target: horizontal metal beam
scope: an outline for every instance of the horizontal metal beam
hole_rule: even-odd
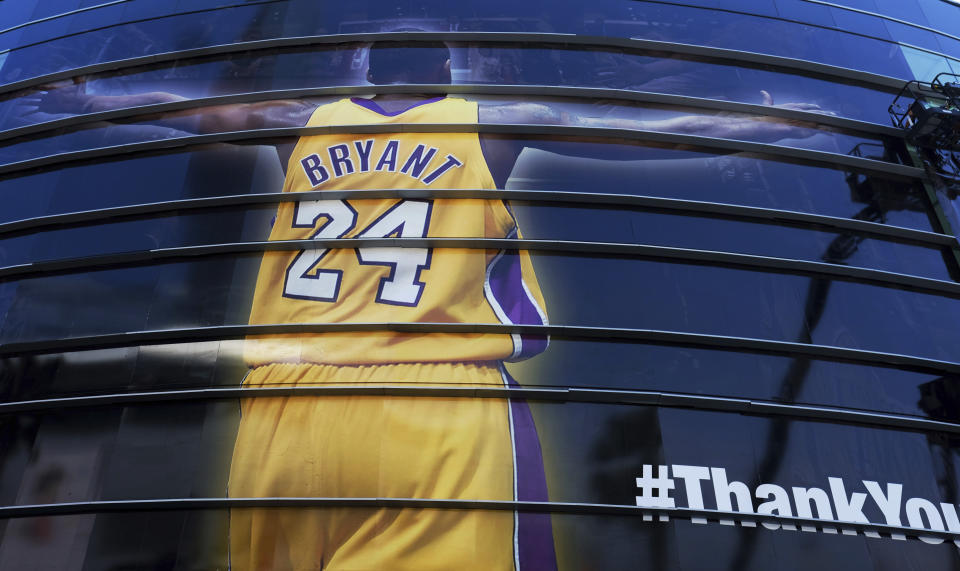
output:
[[[219,341],[265,335],[302,335],[323,333],[386,332],[421,334],[445,333],[462,335],[479,334],[517,334],[551,336],[555,338],[592,340],[686,347],[832,361],[942,375],[960,375],[960,363],[907,355],[831,346],[718,335],[642,329],[554,325],[513,325],[474,323],[347,322],[343,323],[316,323],[233,325],[128,332],[47,340],[0,343],[0,358],[37,354],[62,353],[100,349],[206,341]]]
[[[514,137],[533,137],[537,138],[568,137],[587,139],[601,139],[605,142],[627,141],[639,144],[681,145],[694,149],[725,153],[746,153],[784,162],[796,162],[834,169],[902,179],[924,179],[924,169],[835,153],[769,144],[685,134],[680,134],[643,130],[597,127],[511,124],[441,123],[389,123],[385,124],[341,125],[261,129],[187,136],[61,153],[7,164],[0,166],[0,177],[23,176],[33,171],[58,169],[81,163],[108,160],[118,160],[141,154],[170,152],[213,143],[269,141],[308,136],[335,134],[431,133],[476,133]]]
[[[271,251],[287,251],[314,248],[348,249],[382,247],[407,248],[511,249],[533,251],[617,256],[674,263],[704,265],[744,270],[797,275],[867,284],[876,286],[901,289],[922,293],[960,298],[960,283],[893,272],[829,263],[714,251],[634,244],[570,241],[468,238],[343,238],[261,241],[178,247],[29,263],[0,267],[0,281],[179,261],[203,257]]]
[[[714,522],[741,522],[742,526],[756,527],[757,523],[775,523],[805,529],[814,528],[835,533],[840,529],[849,532],[871,533],[897,537],[960,539],[960,533],[867,523],[714,510],[682,508],[653,508],[628,505],[585,503],[406,498],[283,497],[264,498],[190,498],[98,501],[4,506],[0,507],[0,518],[12,518],[93,514],[168,511],[284,508],[289,509],[332,508],[415,509],[439,509],[526,512],[577,515],[641,516],[647,519],[657,518],[662,522],[671,518],[688,519],[697,518]]]
[[[199,210],[264,205],[310,200],[423,199],[472,199],[520,201],[548,204],[574,204],[582,207],[628,209],[746,221],[754,223],[791,226],[841,232],[852,232],[877,238],[929,247],[960,247],[956,236],[866,221],[792,211],[700,201],[622,194],[531,190],[470,189],[424,189],[331,190],[290,193],[262,193],[175,200],[49,215],[0,223],[0,239],[8,236],[152,217]]]
[[[0,30],[0,34],[6,33],[41,23],[50,21],[64,17],[70,16],[89,11],[124,3],[130,2],[132,0],[113,0],[108,2],[76,9],[25,22],[9,27]]]
[[[208,97],[125,108],[73,116],[0,131],[0,142],[26,137],[33,138],[60,135],[64,130],[95,126],[104,121],[121,121],[187,110],[201,110],[212,106],[307,98],[381,94],[445,94],[539,98],[575,98],[593,100],[600,99],[624,102],[699,109],[714,112],[730,112],[800,121],[873,136],[905,138],[905,131],[890,126],[839,117],[832,115],[765,105],[742,103],[706,98],[617,89],[533,85],[437,84],[428,85],[393,84],[366,86],[341,86],[263,91]]]
[[[0,402],[0,415],[61,411],[77,408],[163,404],[214,400],[278,397],[284,398],[362,396],[416,398],[487,398],[537,401],[623,405],[639,405],[700,410],[768,417],[774,416],[799,420],[849,424],[890,429],[956,434],[960,433],[960,424],[912,416],[826,406],[815,406],[740,398],[669,392],[594,388],[558,388],[527,386],[520,388],[365,384],[361,386],[285,386],[249,388],[227,387],[134,392],[40,399],[25,401]]]
[[[907,80],[794,58],[729,49],[662,41],[555,33],[521,32],[382,32],[374,33],[340,34],[266,39],[241,42],[175,51],[94,64],[29,78],[0,86],[0,94],[14,92],[76,77],[133,70],[143,67],[151,67],[194,59],[268,50],[294,49],[378,42],[445,42],[471,44],[506,44],[528,48],[623,51],[671,57],[678,57],[800,75],[889,92],[898,92]]]

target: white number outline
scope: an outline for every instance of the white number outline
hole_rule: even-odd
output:
[[[342,282],[343,270],[318,269],[314,275],[307,275],[329,252],[330,248],[323,248],[320,254],[316,256],[317,249],[302,249],[288,265],[284,277],[282,296],[288,298],[312,301],[337,302]],[[346,201],[340,200],[334,201],[319,200],[296,202],[291,227],[296,228],[305,228],[314,227],[318,219],[325,217],[326,221],[310,235],[310,239],[331,238],[342,238],[356,226],[358,215],[357,211]],[[311,296],[292,293],[288,293],[289,283],[291,272],[298,263],[301,257],[309,252],[313,252],[315,256],[312,263],[295,279],[320,280],[321,275],[335,275],[335,285],[332,297]],[[337,236],[320,236],[324,230],[334,223],[334,218],[330,212],[321,211],[308,223],[297,224],[300,213],[301,204],[319,205],[328,202],[335,202],[343,205],[351,212],[352,219],[347,227]]]
[[[300,251],[288,265],[285,272],[282,296],[293,299],[334,303],[338,300],[343,278],[344,269],[317,269],[314,275],[306,275],[317,266],[329,252],[329,248],[309,248]],[[400,200],[368,225],[356,237],[384,238],[388,237],[421,238],[427,237],[432,215],[433,200]],[[291,228],[312,228],[320,218],[326,218],[325,222],[311,234],[310,239],[324,239],[343,238],[357,226],[358,212],[345,200],[319,200],[296,202]],[[383,298],[384,286],[395,282],[399,261],[388,261],[376,258],[377,252],[384,250],[398,250],[397,246],[382,247],[360,248],[354,249],[359,264],[384,266],[390,269],[388,275],[380,279],[375,302],[387,305],[414,307],[418,305],[426,285],[421,279],[422,271],[431,267],[433,248],[402,248],[402,254],[423,256],[423,263],[414,263],[416,268],[410,285],[418,287],[415,301],[408,302]],[[328,297],[306,295],[288,292],[291,272],[308,252],[312,252],[315,257],[296,279],[320,280],[322,275],[335,276],[335,283],[333,295]],[[397,210],[411,203],[426,205],[422,229],[412,235],[405,231],[408,220],[402,219],[394,228],[380,236],[366,236],[369,231]],[[330,202],[345,206],[349,211],[352,218],[346,228],[338,236],[326,236],[320,235],[335,222],[334,217],[329,210],[319,210],[310,222],[298,224],[301,203],[317,206]],[[364,260],[364,251],[368,259]]]
[[[415,300],[411,302],[386,299],[382,296],[384,288],[388,283],[394,283],[399,262],[381,261],[371,259],[366,261],[363,256],[365,251],[369,255],[381,250],[390,249],[397,249],[395,246],[384,248],[359,248],[355,250],[359,265],[378,265],[390,268],[388,275],[380,279],[378,290],[375,302],[387,305],[415,307],[419,304],[426,284],[420,279],[422,271],[431,267],[433,248],[403,248],[402,253],[410,255],[420,254],[424,256],[424,263],[416,263],[416,269],[411,283],[418,288]],[[369,231],[395,211],[409,204],[426,204],[426,210],[422,230],[414,235],[407,234],[404,221],[381,237],[426,238],[431,221],[433,200],[401,200],[390,208],[367,226],[357,237],[375,237],[366,235]]]

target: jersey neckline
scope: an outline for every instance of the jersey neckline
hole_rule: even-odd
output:
[[[393,112],[389,112],[385,110],[377,103],[373,100],[369,99],[354,97],[350,98],[351,102],[366,109],[387,117],[393,117],[404,113],[416,107],[443,100],[447,96],[439,96],[418,102],[404,109]]]

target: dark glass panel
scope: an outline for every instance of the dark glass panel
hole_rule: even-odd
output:
[[[247,368],[243,360],[243,341],[211,341],[166,345],[148,346],[23,356],[4,359],[0,365],[0,374],[5,382],[4,401],[10,401],[111,393],[177,389],[191,389],[215,386],[238,386],[246,373]]]
[[[960,316],[960,304],[956,299],[884,287],[816,278],[675,263],[662,263],[605,255],[573,255],[535,252],[534,265],[546,299],[550,323],[579,326],[636,328],[772,339],[905,354],[955,361],[960,345],[955,325]],[[144,330],[246,323],[249,306],[240,302],[252,293],[259,255],[219,256],[188,263],[164,263],[149,267],[118,269],[19,280],[16,297],[9,308],[1,339],[10,342]],[[404,321],[399,312],[391,320]]]
[[[943,52],[939,39],[940,36],[929,31],[897,22],[888,20],[883,20],[884,24],[895,41],[951,55],[950,52]]]
[[[451,51],[453,83],[479,83],[595,87],[657,92],[756,103],[763,102],[762,90],[769,92],[776,104],[793,103],[814,104],[827,111],[841,116],[887,124],[887,108],[893,97],[887,93],[782,73],[672,59],[665,59],[607,51],[556,50],[497,46],[457,46]],[[132,70],[120,76],[91,76],[79,90],[87,94],[111,96],[163,92],[191,98],[252,91],[366,84],[366,50],[357,45],[344,45],[337,48],[320,47],[277,54],[236,55],[214,62],[185,61],[174,69]],[[6,129],[76,114],[81,111],[79,104],[67,105],[73,99],[55,94],[43,96],[38,112],[36,90],[9,95],[0,105],[0,119]],[[829,50],[844,51],[854,48],[842,43],[829,44]],[[55,88],[64,92],[75,89],[72,84]],[[415,55],[417,48],[408,48]]]
[[[847,176],[843,172],[746,158],[735,155],[708,157],[692,153],[649,149],[643,151],[644,162],[624,160],[632,156],[619,147],[587,147],[571,142],[557,142],[549,146],[524,149],[507,182],[506,188],[556,190],[580,192],[586,191],[636,194],[709,201],[800,211],[844,217],[854,217],[870,204],[874,204],[885,213],[887,224],[930,229],[921,194],[904,184],[861,175]],[[868,157],[876,150],[865,148]]]
[[[489,145],[509,145],[510,152],[492,159],[491,167],[504,178],[506,188],[519,189],[647,195],[727,203],[871,220],[907,227],[931,230],[924,194],[907,183],[834,170],[731,155],[714,156],[704,153],[647,147],[640,143],[627,145],[490,137]],[[0,219],[6,221],[50,214],[183,198],[280,191],[282,175],[274,149],[268,146],[230,146],[216,150],[114,161],[93,165],[70,167],[42,174],[9,178],[0,183],[0,195],[7,202]],[[881,214],[864,218],[867,206]],[[40,195],[31,189],[45,188]],[[129,191],[135,182],[138,191]]]
[[[908,21],[919,25],[930,26],[930,22],[926,18],[921,8],[921,4],[922,0],[874,0],[877,8],[874,12],[887,16]]]
[[[878,569],[947,568],[957,564],[956,547],[950,544],[928,545],[915,540],[903,541],[865,539],[861,536],[806,534],[714,525],[703,527],[678,518],[667,523],[647,522],[636,516],[553,514],[552,519],[559,569],[588,569],[631,570],[640,565],[661,569],[676,568],[704,571],[717,569],[801,571],[811,565],[823,571],[874,571]],[[44,549],[26,550],[21,543],[8,540],[9,561],[16,567],[24,561],[60,568],[65,561],[78,562],[76,558],[54,546],[57,540],[70,541],[96,523],[95,534],[89,541],[82,561],[86,568],[101,569],[115,564],[130,568],[157,568],[179,570],[227,568],[226,538],[206,535],[206,530],[227,525],[228,515],[226,509],[188,512],[141,512],[28,519],[12,523],[11,528],[23,533],[32,526],[56,529],[57,539],[44,541]],[[745,558],[738,551],[747,541],[749,557]]]
[[[694,108],[656,106],[624,100],[614,101],[600,100],[588,102],[581,98],[556,98],[531,96],[497,97],[457,94],[453,97],[479,101],[481,107],[479,123],[530,123],[634,129],[712,136],[817,150],[845,155],[855,151],[866,151],[869,158],[888,162],[903,163],[906,158],[901,143],[895,139],[838,132],[830,127],[818,128],[813,124],[796,124],[788,120],[727,112],[715,112]],[[11,163],[67,152],[187,136],[202,130],[200,122],[206,114],[221,112],[219,107],[200,107],[185,117],[180,111],[175,118],[158,119],[144,125],[137,116],[120,123],[87,123],[66,129],[51,131],[32,137],[0,141],[0,163]],[[35,121],[34,117],[47,120],[61,114],[44,102],[45,113],[29,114],[33,107],[26,105],[19,109],[22,115],[13,120]],[[785,94],[782,99],[774,99],[774,105],[790,109],[805,109],[812,105]],[[336,101],[336,96],[309,100],[311,104],[320,105]],[[232,131],[256,125],[238,124],[236,119],[223,130]],[[288,121],[289,126],[301,127],[306,118]],[[125,104],[123,98],[114,102],[121,109]],[[62,106],[75,105],[63,101]],[[162,95],[151,96],[159,101]]]
[[[18,45],[25,45],[44,41],[67,33],[70,23],[70,17],[65,17],[55,18],[43,21],[36,21],[45,16],[36,17],[36,13],[30,20],[35,22],[21,29],[22,32],[18,39]],[[46,65],[72,66],[72,58],[65,58],[56,62],[52,62]],[[40,3],[40,7],[47,3]],[[55,13],[62,13],[58,9]],[[76,6],[75,1],[72,5]]]
[[[761,483],[829,489],[827,478],[842,478],[850,492],[863,489],[862,481],[894,482],[904,485],[904,501],[912,496],[956,504],[959,500],[957,475],[950,473],[960,442],[956,437],[930,432],[908,432],[881,428],[702,410],[650,406],[528,401],[514,405],[515,413],[532,416],[543,458],[550,501],[634,506],[643,490],[636,483],[644,464],[714,467],[725,471],[729,481],[741,481],[752,489]],[[5,474],[3,494],[14,506],[72,501],[223,497],[238,423],[243,424],[237,399],[218,401],[78,409],[60,413],[33,413],[2,417],[11,432],[1,459]],[[357,439],[369,444],[343,459],[344,442],[330,441],[303,452],[305,456],[340,460],[348,471],[354,458],[358,465],[379,468],[373,475],[357,475],[359,493],[351,494],[337,474],[330,474],[330,484],[313,486],[315,497],[393,497],[391,475],[403,476],[403,467],[389,462],[406,446],[401,433],[364,434],[358,431]],[[497,399],[348,396],[298,397],[283,399],[287,407],[311,404],[331,414],[339,411],[346,429],[364,420],[350,415],[350,410],[382,407],[393,424],[408,410],[433,419],[458,409],[469,414],[472,407],[490,407],[490,415],[497,416],[504,401]],[[676,487],[665,492],[681,507],[723,510],[708,480],[701,485],[703,500],[699,507],[673,469]],[[871,497],[861,509],[871,523],[885,523],[880,507]],[[287,457],[291,472],[312,473],[297,456]],[[247,407],[266,405],[280,400],[263,398],[243,401]],[[307,435],[302,440],[322,443],[327,434]],[[510,465],[503,462],[489,469],[493,476]],[[287,497],[306,497],[300,489],[291,489]],[[836,521],[836,510],[818,517]],[[262,445],[269,449],[271,435],[265,434]],[[474,499],[506,499],[485,494]],[[304,478],[291,478],[291,484],[302,485]],[[486,444],[483,435],[469,445]],[[422,498],[447,499],[427,492]],[[494,440],[502,435],[488,432],[486,438]],[[257,414],[276,414],[259,408]]]
[[[960,53],[960,39],[950,38],[943,36],[936,36],[942,53],[953,55],[955,56]]]
[[[818,25],[833,27],[837,26],[830,7],[811,3],[801,0],[776,0],[778,12],[780,17],[791,19]]]
[[[260,150],[248,147],[229,147],[215,150],[132,159],[80,166],[26,177],[8,179],[0,182],[0,193],[8,203],[2,214],[5,221],[52,214],[187,198],[278,191],[276,173],[280,169],[273,148],[264,151],[262,172],[256,170]]]
[[[269,33],[270,22],[278,19],[269,17],[270,11],[277,9],[278,3],[259,3],[252,5],[231,5],[226,9],[201,11],[203,7],[193,8],[190,13],[158,18],[154,15],[158,7],[143,6],[140,1],[90,11],[51,21],[50,25],[59,25],[56,35],[33,29],[43,25],[25,27],[16,44],[23,47],[11,53],[10,60],[0,77],[6,82],[101,62],[259,38],[263,32],[277,38],[278,32]],[[29,76],[15,74],[21,65],[29,68]],[[142,18],[132,23],[120,23],[127,19]],[[141,8],[150,8],[140,15]]]
[[[955,36],[960,36],[960,24],[958,18],[960,14],[960,8],[954,2],[946,2],[942,0],[920,0],[920,8],[923,14],[932,26]]]
[[[693,7],[611,0],[588,11],[575,1],[562,6],[527,3],[521,8],[487,2],[470,10],[461,4],[431,3],[414,12],[392,2],[371,2],[361,11],[344,12],[340,7],[325,7],[318,13],[316,4],[276,3],[231,7],[216,11],[188,14],[128,24],[85,34],[83,40],[58,47],[59,40],[13,52],[5,81],[17,79],[12,73],[29,61],[32,75],[109,60],[251,39],[331,33],[350,33],[392,30],[397,25],[440,31],[545,31],[631,37],[697,44],[783,55],[902,77],[911,76],[901,56],[885,42],[847,34],[840,30],[806,27],[798,30],[798,24],[772,19]],[[882,19],[833,8],[837,19],[857,19],[857,31],[887,36]],[[120,5],[133,16],[141,4]],[[758,11],[757,2],[748,2],[742,9]],[[74,18],[91,17],[98,9]],[[37,56],[58,53],[56,58]],[[766,11],[774,16],[772,4]],[[57,20],[69,23],[71,18]]]
[[[514,202],[510,206],[521,221],[524,239],[644,244],[720,251],[843,264],[948,280],[951,276],[940,248],[904,244],[870,237],[858,232],[826,232],[807,227],[787,227],[672,213],[658,213],[622,206],[593,207],[587,204],[553,204]],[[50,230],[26,236],[0,239],[0,249],[5,255],[2,267],[25,263],[115,253],[212,244],[267,240],[277,206],[268,204],[254,207],[225,207],[123,222],[104,222],[98,225],[64,230]],[[882,219],[883,213],[866,207],[865,219]],[[354,206],[366,204],[365,200],[350,200]],[[462,233],[454,237],[478,237]]]
[[[105,27],[113,26],[125,21],[123,15],[130,5],[140,3],[133,0],[112,4],[98,0],[92,3],[99,6],[94,9],[72,15],[67,18],[69,22],[69,28],[64,36],[49,38],[45,41],[57,43],[68,37],[75,37],[86,32],[92,32]]]
[[[888,40],[893,39],[888,33],[883,20],[874,16],[837,8],[831,8],[832,15],[837,24],[840,28]]]
[[[41,2],[35,2],[35,9],[31,15],[29,20],[35,20],[54,16],[71,11],[79,7],[79,0],[45,0]]]
[[[667,347],[638,342],[611,340],[589,340],[553,336],[546,352],[530,360],[507,364],[509,372],[525,387],[569,387],[690,394],[764,400],[805,405],[843,407],[950,420],[960,415],[960,397],[955,388],[957,378],[864,365],[843,364],[802,357],[787,357],[680,347]],[[243,358],[244,341],[236,340],[157,345],[4,358],[0,363],[0,375],[4,380],[4,402],[112,393],[238,386],[248,370]],[[404,385],[402,378],[390,383]]]
[[[1,29],[6,29],[23,23],[32,20],[31,14],[36,8],[36,3],[20,2],[14,3],[7,3],[0,5],[0,17],[6,24],[0,28]]]
[[[828,488],[827,477],[843,478],[849,491],[863,491],[863,480],[904,484],[904,498],[923,497],[933,501],[958,502],[956,475],[943,475],[944,463],[954,463],[959,440],[934,433],[908,432],[823,422],[815,422],[687,409],[569,403],[561,404],[531,403],[544,453],[551,500],[634,505],[639,491],[635,482],[643,464],[656,464],[720,467],[726,471],[729,481],[742,481],[753,489],[760,483],[775,483],[788,489],[793,486]],[[872,499],[866,500],[863,512],[869,521],[883,524],[885,519]],[[671,493],[679,507],[693,505],[680,479]],[[703,482],[703,508],[718,509],[711,484]],[[830,446],[817,445],[829,441]]]
[[[612,341],[591,341],[552,337],[550,348],[540,357],[510,365],[509,370],[522,384],[657,391],[747,398],[812,405],[845,407],[947,419],[960,415],[960,400],[952,386],[956,378],[876,367],[828,362],[805,357],[783,357]]]

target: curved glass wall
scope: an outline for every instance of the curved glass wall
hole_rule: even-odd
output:
[[[49,56],[25,69],[9,69],[6,82],[78,66],[186,49],[244,41],[327,34],[344,34],[387,31],[415,22],[418,28],[434,31],[547,32],[658,40],[754,51],[839,65],[904,78],[921,77],[937,67],[946,72],[958,65],[956,50],[960,30],[950,29],[952,7],[939,0],[900,3],[895,7],[878,8],[871,2],[848,6],[816,0],[786,0],[726,3],[721,7],[712,2],[646,0],[639,2],[607,1],[586,6],[574,1],[559,3],[530,2],[518,7],[502,2],[460,2],[456,7],[437,1],[411,5],[384,5],[376,0],[346,7],[316,7],[311,1],[269,0],[255,2],[151,3],[133,1],[105,3],[51,14],[49,10],[36,10],[24,23],[22,7],[5,8],[6,17],[19,23],[0,30],[0,44],[13,59],[36,59],[37,53]]]
[[[951,568],[959,565],[960,305],[960,184],[932,168],[889,122],[887,107],[904,82],[960,70],[960,7],[941,0],[626,1],[529,3],[371,0],[342,7],[290,0],[184,2],[52,1],[0,4],[0,361],[0,566],[7,568],[119,569],[626,569]]]

